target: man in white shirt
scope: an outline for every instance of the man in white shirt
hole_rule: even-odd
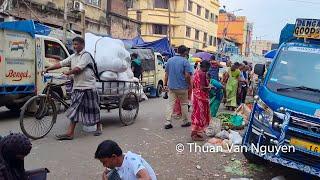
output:
[[[70,67],[70,70],[63,73],[68,76],[70,75],[74,75],[73,90],[71,98],[71,104],[69,108],[66,113],[67,117],[71,120],[67,133],[61,135],[57,135],[57,140],[72,140],[74,136],[75,128],[77,123],[80,122],[84,125],[88,126],[97,125],[97,129],[94,135],[97,136],[101,135],[102,131],[102,126],[100,116],[100,99],[95,85],[96,79],[94,64],[94,60],[89,52],[85,52],[85,43],[84,39],[80,37],[73,38],[73,46],[75,53],[66,59],[49,67],[43,71],[46,72],[64,67]]]
[[[129,180],[137,180],[135,179],[144,180],[155,180],[157,179],[154,171],[150,165],[140,156],[136,154],[129,151],[124,154],[119,146],[116,142],[110,140],[106,140],[100,143],[95,153],[95,158],[99,160],[107,170],[103,174],[103,180],[107,180],[112,173],[113,179],[115,175],[119,178],[114,179]]]

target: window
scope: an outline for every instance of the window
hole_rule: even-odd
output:
[[[215,16],[212,12],[211,15],[210,20],[213,22],[215,22],[214,18],[215,20]]]
[[[60,61],[65,59],[67,58],[67,54],[60,44],[59,43],[45,40],[45,56],[46,58],[50,58],[55,59]]]
[[[89,4],[100,7],[100,0],[86,0],[86,3]]]
[[[213,44],[213,36],[210,36],[209,39],[209,45],[212,46]]]
[[[208,19],[209,19],[209,10],[206,9],[205,14],[205,18]]]
[[[208,37],[207,33],[204,33],[204,35],[203,39],[204,43],[207,43],[207,35]]]
[[[199,30],[195,30],[195,39],[198,40],[199,40],[199,34],[200,34]]]
[[[154,3],[154,7],[157,8],[168,9],[169,5],[168,2],[169,4],[169,0],[155,0]]]
[[[190,0],[188,0],[188,11],[192,12],[192,10],[193,2]]]
[[[162,57],[163,56],[157,55],[158,65],[164,65],[164,61]]]
[[[190,27],[186,27],[186,37],[191,37],[191,28]]]
[[[197,15],[201,16],[201,12],[202,8],[200,5],[197,5]]]
[[[215,22],[217,25],[218,21],[218,15],[215,15]]]
[[[168,26],[167,25],[163,25],[155,24],[153,26],[153,34],[167,35],[168,30]]]
[[[215,37],[213,37],[213,46],[216,46],[217,44],[217,38]]]

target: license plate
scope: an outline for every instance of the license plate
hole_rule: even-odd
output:
[[[295,138],[291,138],[290,140],[290,144],[296,146],[309,150],[315,152],[320,152],[320,144],[318,144],[314,143],[299,139]]]

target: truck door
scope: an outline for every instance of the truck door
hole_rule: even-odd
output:
[[[165,73],[164,63],[164,60],[161,54],[156,54],[156,62],[157,60],[156,65],[156,85],[161,81],[165,80],[164,79]]]
[[[3,85],[13,87],[8,89],[7,93],[28,93],[18,90],[26,88],[30,90],[30,92],[33,91],[35,84],[35,49],[34,40],[29,34],[21,32],[10,31],[4,30],[3,33],[4,33],[1,41],[3,49],[1,57],[2,66],[1,64],[3,73],[1,79]],[[12,92],[14,91],[20,91],[18,92]]]
[[[42,38],[41,45],[42,43],[41,54],[41,59],[42,57],[43,61],[38,63],[42,64],[42,68],[38,70],[38,75],[42,75],[40,74],[43,69],[55,64],[65,59],[70,56],[67,50],[63,44],[58,40],[49,38],[48,39],[44,38]],[[38,93],[42,92],[45,86],[45,82],[43,78],[41,76],[37,82],[37,85]],[[66,71],[70,68],[60,68],[62,69],[51,71],[49,72],[51,73],[55,73],[59,74],[63,72],[64,71]]]

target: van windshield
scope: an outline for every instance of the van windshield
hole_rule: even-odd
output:
[[[294,89],[294,87],[305,87],[316,90],[320,90],[320,48],[314,48],[304,47],[293,46],[289,47],[286,47],[282,49],[275,63],[268,81],[268,87],[273,90],[276,91],[282,88],[287,88],[291,92],[282,92],[288,94],[299,95],[300,98],[302,93],[306,93],[305,88],[301,90],[301,88]],[[316,94],[316,91],[312,92]],[[319,97],[319,91],[317,95]]]

